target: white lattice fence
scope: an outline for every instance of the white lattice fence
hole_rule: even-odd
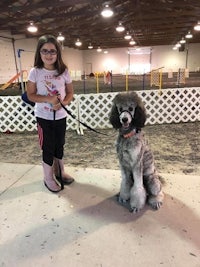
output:
[[[2,96],[4,97],[0,97],[0,132],[4,132],[9,131],[13,132],[18,131],[22,132],[26,130],[27,131],[33,131],[37,129],[36,122],[34,114],[34,108],[31,106],[27,104],[23,103],[20,96]],[[79,128],[79,124],[73,119],[69,116],[68,117],[67,124],[67,128],[74,130],[78,130]],[[77,97],[75,95],[74,101],[70,104],[69,109],[74,115],[78,117]]]
[[[138,93],[144,101],[145,107],[147,111],[147,124],[153,124],[174,123],[187,122],[200,121],[200,88],[177,88],[175,89],[169,89],[161,90],[162,94],[160,96],[160,90],[140,91]]]
[[[168,89],[162,90],[162,94],[160,96],[160,90],[137,91],[144,103],[146,108],[147,114],[147,120],[146,124],[155,124],[172,123],[200,121],[200,106],[199,102],[200,96],[200,88],[177,88],[175,89]],[[87,94],[79,96],[79,119],[83,121],[93,128],[107,128],[111,127],[109,120],[109,115],[110,109],[112,105],[112,101],[114,97],[117,93],[104,93],[102,94]],[[81,126],[81,131],[86,127]]]
[[[1,119],[0,126],[1,132],[12,131],[23,131],[25,130],[32,131],[36,128],[35,119],[32,107],[28,105],[23,105],[23,103],[20,96],[6,96],[5,97],[1,97],[0,102],[0,108],[1,116],[0,114]]]
[[[162,90],[162,94],[160,96],[160,90],[136,91],[141,97],[145,105],[147,112],[147,124],[177,123],[182,122],[187,122],[200,121],[200,88],[178,88],[174,89],[166,89]],[[117,93],[112,93],[74,95],[74,100],[68,108],[76,117],[76,118],[94,128],[107,128],[111,127],[109,120],[109,114],[112,104],[112,100]],[[36,125],[32,107],[28,105],[23,105],[23,103],[20,96],[5,96],[0,98],[0,132],[13,131],[24,131],[26,130],[31,131],[36,130]],[[68,115],[68,129],[76,130],[82,132],[85,127],[81,125],[75,120]]]
[[[112,101],[114,97],[117,93],[103,93],[99,94],[89,94],[79,95],[79,117],[80,121],[82,121],[86,123],[91,127],[95,129],[96,128],[100,128],[102,129],[111,127],[110,123],[109,122],[109,113],[112,105]],[[86,128],[85,127],[81,125],[80,126],[81,131]]]

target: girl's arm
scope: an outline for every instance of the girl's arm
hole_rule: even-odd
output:
[[[62,104],[65,106],[70,104],[70,103],[73,99],[74,92],[73,85],[72,83],[68,83],[70,84],[66,84],[65,91],[66,91],[66,95],[64,99],[62,100]]]
[[[27,84],[27,94],[28,98],[30,101],[39,103],[46,102],[51,104],[54,105],[58,103],[58,100],[56,95],[51,96],[47,95],[48,96],[38,95],[37,92],[36,84],[33,82],[32,82],[29,80]]]

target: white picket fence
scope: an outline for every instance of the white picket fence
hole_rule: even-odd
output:
[[[160,94],[160,90],[137,91],[145,105],[147,113],[147,124],[153,125],[154,124],[175,123],[200,121],[200,88],[195,87],[193,88],[186,88],[164,89],[162,90],[162,94]],[[75,95],[74,99],[68,108],[77,119],[87,124],[94,129],[100,129],[111,128],[109,121],[109,114],[112,104],[112,100],[117,93],[111,93],[87,94]],[[35,118],[33,112],[34,108],[28,105],[23,103],[20,96],[2,96],[0,99],[0,132],[5,132],[9,131],[13,132],[18,131],[33,131],[37,129]],[[79,124],[79,122],[68,115],[68,129],[76,130],[79,133],[83,133],[85,127]]]

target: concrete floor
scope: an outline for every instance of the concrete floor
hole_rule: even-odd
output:
[[[119,191],[120,181],[120,172],[115,170],[95,169],[68,168],[68,172],[75,177],[76,182],[58,194],[51,193],[44,186],[42,180],[42,166],[0,163],[0,267],[49,267],[53,266],[66,267],[132,267],[136,266],[153,267],[200,267],[200,177],[187,175],[176,175],[162,174],[166,181],[164,188],[165,198],[163,207],[158,211],[153,211],[147,206],[138,214],[131,214],[126,207],[120,206],[116,201],[115,194]]]

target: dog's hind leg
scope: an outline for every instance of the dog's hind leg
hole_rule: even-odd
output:
[[[162,206],[164,197],[164,193],[161,191],[160,191],[157,196],[151,195],[148,196],[148,200],[147,201],[150,206],[154,209],[157,210]]]
[[[154,173],[149,175],[145,177],[144,178],[144,184],[148,194],[152,195],[157,196],[161,190],[162,186],[160,181],[156,173]]]
[[[160,208],[163,202],[164,196],[163,192],[162,191],[162,185],[160,180],[157,174],[155,173],[152,174],[147,177],[144,177],[144,184],[148,194],[148,198],[147,202],[152,208],[157,210],[158,209]]]

